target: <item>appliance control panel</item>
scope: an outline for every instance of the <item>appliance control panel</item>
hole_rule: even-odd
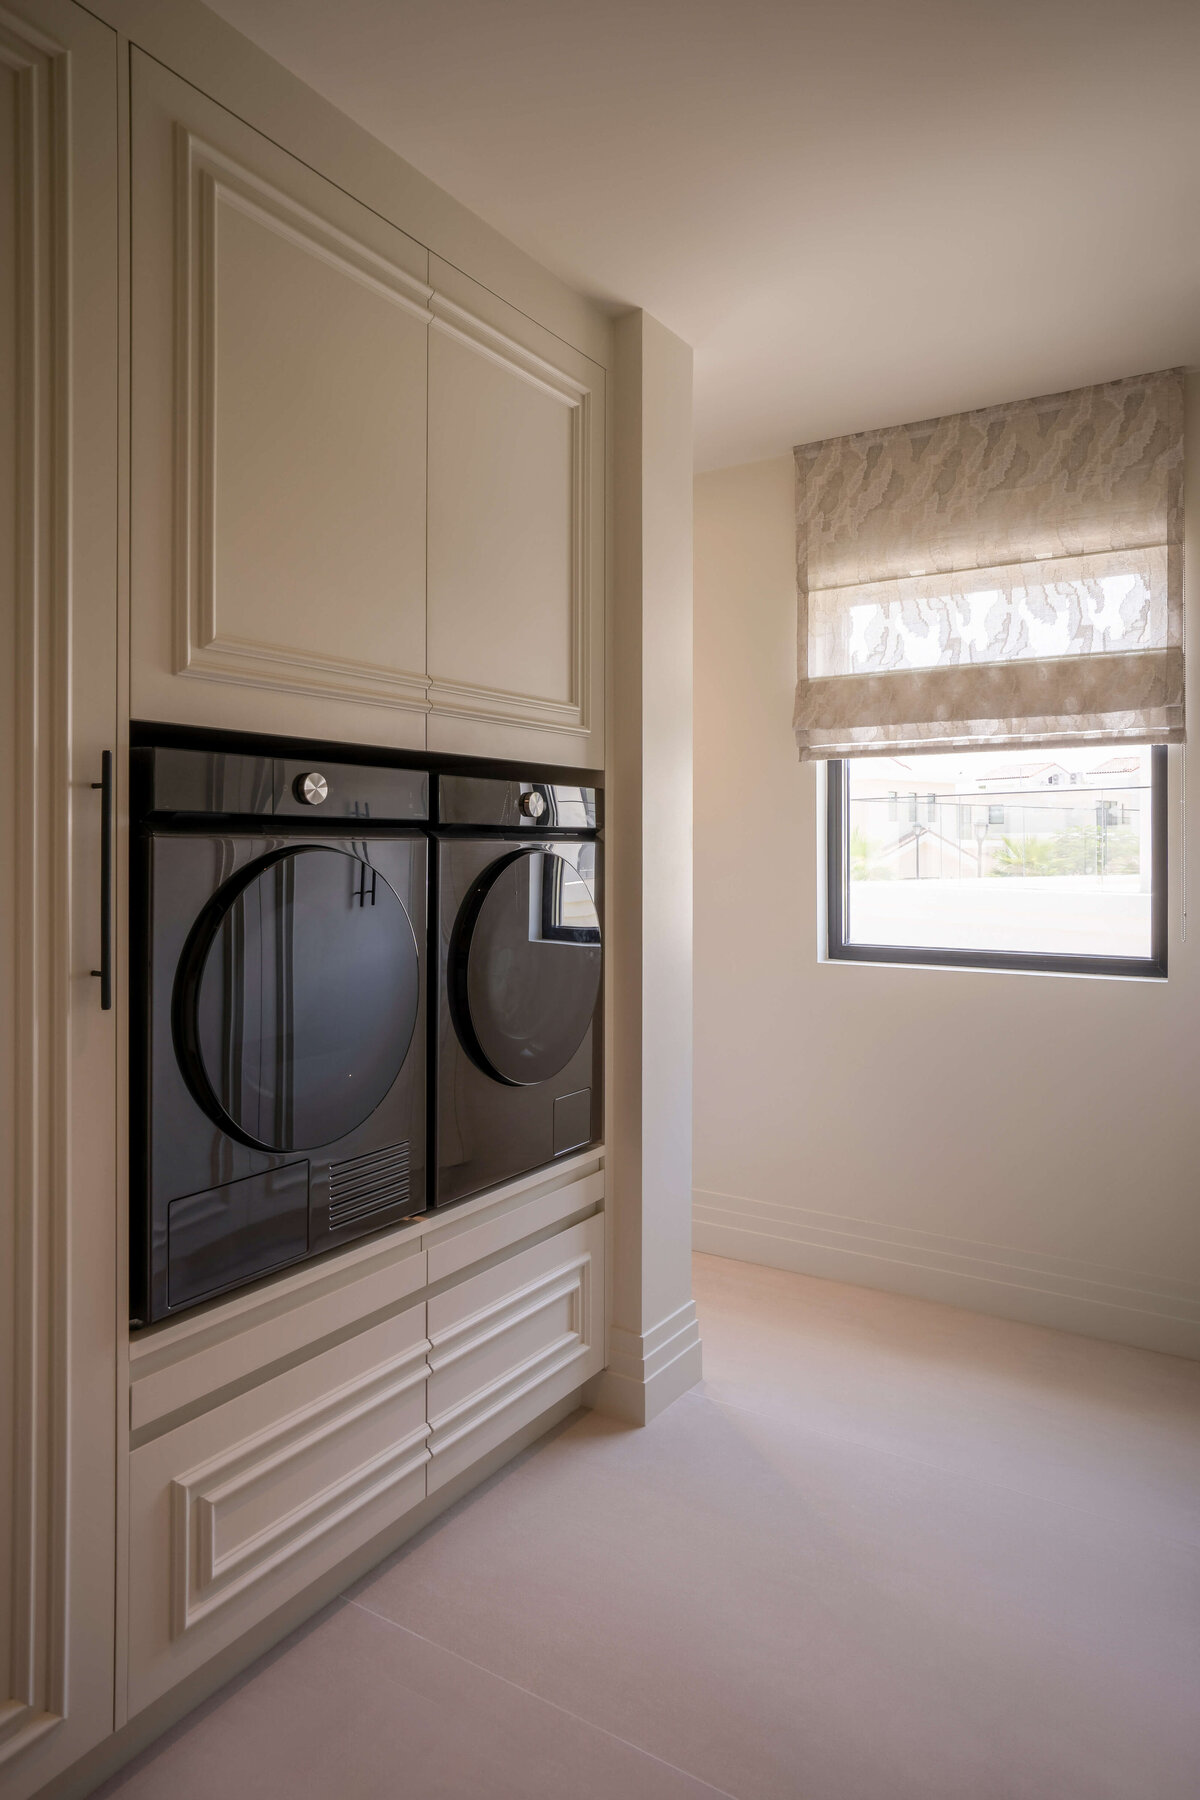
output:
[[[135,776],[142,784],[144,813],[200,816],[241,816],[320,819],[331,824],[354,820],[369,822],[424,821],[429,815],[429,777],[424,771],[326,760],[317,755],[301,759],[168,747],[138,748],[132,752]]]
[[[323,804],[329,796],[329,785],[325,776],[317,771],[309,771],[296,777],[292,784],[292,790],[295,797],[307,806],[315,806]]]
[[[601,822],[599,808],[600,793],[596,788],[556,782],[467,776],[443,773],[438,776],[438,823],[444,826],[489,829],[517,828],[587,832],[596,830]]]
[[[318,758],[303,761],[280,758],[275,761],[275,816],[309,816],[332,820],[351,818],[381,820],[424,819],[428,817],[428,775],[420,771],[322,761]]]

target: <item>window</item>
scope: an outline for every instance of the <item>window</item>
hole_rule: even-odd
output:
[[[828,955],[838,959],[1120,975],[1166,975],[1166,747],[1066,748],[1037,760],[1027,751],[942,753],[903,758],[872,757],[828,762]],[[895,806],[920,792],[924,805]]]

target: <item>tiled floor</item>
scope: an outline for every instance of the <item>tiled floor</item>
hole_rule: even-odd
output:
[[[1190,1800],[1200,1795],[1200,1365],[708,1256],[696,1259],[707,1380],[642,1432],[583,1415],[478,1491],[100,1792],[127,1800],[526,1800],[672,1800],[718,1794],[749,1800]]]

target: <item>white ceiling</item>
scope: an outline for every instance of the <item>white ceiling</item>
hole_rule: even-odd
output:
[[[546,265],[605,301],[643,306],[696,348],[697,466],[710,467],[776,454],[794,443],[1200,359],[1200,0],[638,0],[209,0],[219,14]]]

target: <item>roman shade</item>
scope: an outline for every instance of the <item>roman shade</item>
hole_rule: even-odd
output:
[[[1102,741],[1169,742],[1184,738],[1182,607],[1182,375],[1167,372],[796,447],[799,665],[794,722],[801,760],[1004,745],[1040,746]]]

